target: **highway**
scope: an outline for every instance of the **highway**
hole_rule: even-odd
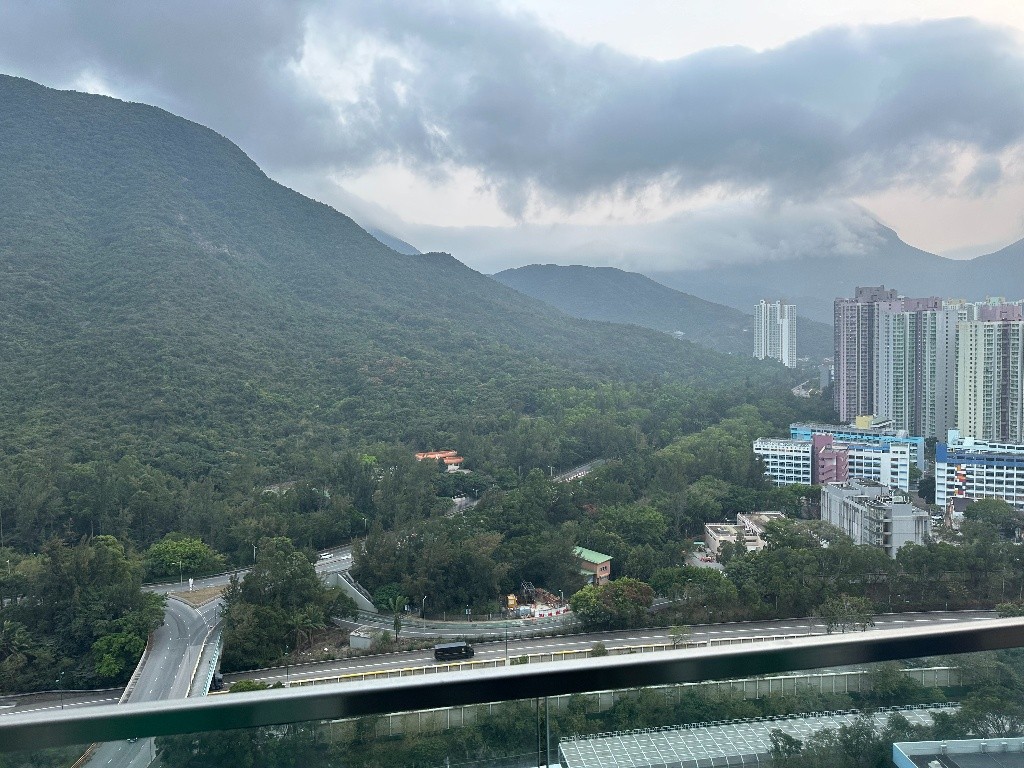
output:
[[[432,652],[427,650],[360,657],[270,669],[224,676],[228,683],[241,679],[250,679],[272,684],[357,673],[430,665],[434,663]],[[672,639],[667,629],[649,629],[549,637],[509,638],[507,654],[511,658],[526,654],[589,648],[599,641],[607,647],[670,644]],[[689,640],[694,642],[756,636],[825,634],[826,626],[815,620],[786,619],[777,621],[702,625],[692,625]],[[996,615],[991,611],[965,611],[952,613],[909,613],[877,616],[875,629],[897,628],[989,619]],[[485,643],[474,644],[475,660],[504,659],[506,654],[504,638]]]
[[[203,650],[219,643],[221,598],[215,598],[197,609],[172,595],[188,591],[188,579],[178,582],[145,586],[151,591],[169,596],[166,603],[163,625],[154,632],[149,652],[141,664],[135,683],[126,700],[132,703],[183,698],[205,694],[201,684],[205,679],[205,670],[197,669],[204,660]],[[143,768],[152,762],[155,754],[153,739],[142,739],[135,742],[122,741],[99,744],[86,765],[107,768]],[[0,714],[4,714],[114,703],[110,692],[77,692],[65,696],[53,691],[49,696],[36,696],[0,710]],[[315,563],[318,573],[346,570],[352,565],[351,545],[333,549]],[[193,590],[227,586],[232,575],[244,576],[246,569],[192,581]],[[193,677],[198,683],[193,689]]]
[[[208,663],[203,656],[204,649],[219,642],[221,600],[216,598],[197,609],[171,595],[188,589],[186,582],[147,586],[154,592],[168,595],[164,624],[154,632],[152,644],[126,700],[134,703],[205,695],[201,682],[205,681],[205,669],[197,674],[197,668]],[[607,647],[672,643],[667,630],[658,629],[547,637],[515,637],[517,633],[556,631],[562,622],[561,616],[546,621],[508,621],[507,656],[586,648],[602,641]],[[227,682],[245,678],[271,683],[433,664],[432,652],[426,650],[362,657],[272,669],[225,677]],[[408,619],[402,634],[425,638],[489,634],[497,639],[476,645],[476,661],[506,658],[505,624],[424,623]],[[690,641],[700,642],[729,637],[824,633],[825,626],[813,620],[791,620],[691,626]],[[98,745],[87,765],[111,768],[146,768],[154,758],[153,739],[142,739],[135,742],[110,742]],[[992,618],[992,611],[883,615],[875,618],[877,628],[909,626]],[[325,552],[314,565],[320,574],[348,570],[352,564],[351,544]],[[65,700],[65,707],[109,703],[110,694],[82,692]],[[3,713],[59,708],[56,694],[49,702],[35,698],[33,704],[3,709]],[[193,589],[226,586],[232,573],[194,580]],[[233,572],[241,578],[248,571]],[[193,678],[201,683],[193,688]]]
[[[168,598],[166,606],[164,624],[154,632],[149,654],[126,701],[133,703],[187,697],[205,643],[219,621],[219,601],[214,601],[196,609],[176,598]],[[87,765],[94,766],[117,766],[121,768],[144,768],[154,759],[154,739],[142,739],[137,741],[106,742],[98,745]]]

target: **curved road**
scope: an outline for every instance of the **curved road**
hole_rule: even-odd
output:
[[[177,599],[171,598],[167,601],[164,624],[154,632],[149,655],[142,666],[135,685],[127,700],[131,703],[187,697],[205,642],[219,620],[219,600],[196,609]],[[94,766],[117,766],[143,768],[152,761],[154,754],[153,739],[133,741],[107,742],[98,745],[88,764]]]

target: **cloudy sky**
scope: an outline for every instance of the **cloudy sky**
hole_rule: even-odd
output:
[[[826,3],[791,0],[568,0],[259,2],[188,0],[172,3],[4,1],[0,2],[0,70],[44,83],[152,103],[209,126],[238,143],[274,178],[426,249],[446,250],[484,272],[525,262],[644,264],[763,258],[816,249],[816,242],[851,243],[871,235],[873,217],[897,230],[906,242],[958,258],[993,250],[1024,236],[1024,3],[1007,0],[852,0]]]

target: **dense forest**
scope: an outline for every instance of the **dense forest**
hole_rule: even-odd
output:
[[[3,683],[16,689],[44,686],[55,670],[74,667],[77,685],[109,679],[89,672],[78,643],[57,642],[50,623],[19,606],[52,547],[91,547],[100,537],[112,537],[135,575],[150,580],[207,573],[247,563],[254,543],[285,537],[304,553],[369,533],[389,536],[420,524],[442,526],[452,496],[495,488],[514,493],[531,471],[656,449],[685,433],[713,425],[731,408],[749,402],[785,401],[791,374],[780,366],[723,355],[640,328],[575,320],[498,284],[443,254],[405,255],[392,251],[338,212],[274,183],[227,138],[158,109],[87,94],[54,91],[21,79],[0,77],[0,271],[5,281],[0,303],[0,557],[0,620],[14,622],[0,661],[10,669],[40,668]],[[451,475],[413,460],[414,451],[444,447],[460,449],[472,474]],[[495,533],[464,533],[483,543]],[[263,492],[286,481],[289,493]]]
[[[792,373],[777,365],[717,353],[641,328],[571,319],[439,254],[404,256],[386,248],[344,216],[270,181],[237,147],[211,131],[149,107],[45,89],[22,80],[0,77],[0,201],[0,267],[7,285],[0,301],[0,640],[0,691],[124,683],[161,614],[161,601],[141,590],[141,583],[252,565],[254,546],[266,555],[226,592],[227,666],[258,666],[306,644],[331,616],[350,614],[352,603],[323,588],[311,566],[313,550],[357,539],[355,575],[388,606],[428,599],[428,612],[493,610],[523,580],[572,596],[584,626],[602,627],[828,613],[843,627],[874,611],[914,607],[956,607],[1020,601],[1024,571],[998,511],[975,515],[958,542],[905,548],[893,562],[806,521],[815,490],[771,486],[749,447],[754,437],[783,433],[791,421],[832,419],[827,400],[792,398]],[[764,553],[726,552],[724,573],[685,566],[689,543],[705,524],[756,509],[780,509],[792,520],[774,528]],[[583,590],[572,547],[583,546],[612,555],[617,600]],[[454,448],[466,458],[464,473],[413,458],[416,450]],[[604,465],[570,484],[551,481],[554,473],[600,457]],[[479,498],[464,514],[453,514],[453,496]],[[657,614],[645,610],[656,593],[672,601]],[[272,755],[276,737],[251,748]],[[174,742],[166,743],[165,761],[174,765]],[[465,757],[482,752],[475,741],[462,750]]]

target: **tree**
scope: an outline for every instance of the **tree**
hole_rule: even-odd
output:
[[[669,631],[670,639],[673,648],[686,645],[690,640],[692,634],[690,628],[687,626],[676,625],[671,627]]]
[[[770,733],[770,755],[774,764],[781,767],[786,766],[789,761],[800,754],[803,746],[803,742],[779,729],[773,729]]]
[[[837,629],[844,633],[849,629],[865,630],[869,627],[874,626],[872,605],[868,599],[861,597],[852,597],[844,594],[828,600],[819,607],[818,614],[826,624],[827,632],[830,634]]]
[[[649,609],[653,602],[654,591],[648,584],[628,577],[624,577],[600,586],[588,585],[571,597],[570,604],[573,612],[587,630],[602,629],[622,629],[642,626],[646,621]]]
[[[336,591],[325,588],[307,556],[295,548],[287,538],[261,539],[259,546],[260,557],[242,581],[233,576],[225,595],[224,617],[226,621],[224,667],[227,671],[269,665],[278,659],[292,637],[296,647],[310,642],[315,632],[324,627],[329,610],[343,604]]]
[[[918,494],[922,500],[929,504],[935,504],[936,483],[934,475],[929,474],[922,477],[918,484]]]
[[[396,643],[398,641],[400,632],[402,627],[402,614],[407,603],[406,597],[399,595],[395,595],[387,606],[387,608],[393,615],[393,626]]]
[[[1024,616],[1024,603],[1010,602],[1005,603],[996,604],[996,611],[1000,617],[1019,617]]]
[[[171,533],[148,549],[145,556],[146,573],[153,578],[192,576],[202,576],[222,570],[225,563],[225,557],[217,553],[200,539],[188,537],[178,533]]]
[[[991,526],[1005,539],[1012,539],[1024,523],[1022,516],[1012,505],[1001,499],[990,498],[975,501],[965,507],[964,512],[965,520],[974,521]]]

